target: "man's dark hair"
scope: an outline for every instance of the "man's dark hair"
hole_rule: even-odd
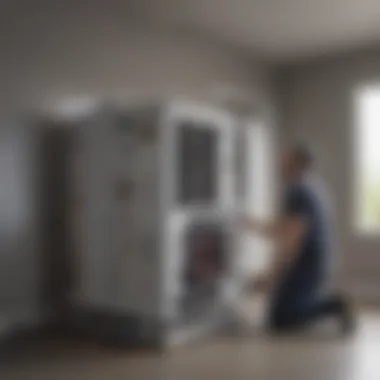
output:
[[[292,153],[293,153],[297,161],[302,168],[302,169],[307,170],[313,167],[315,164],[316,159],[313,150],[306,144],[299,143],[292,146]]]

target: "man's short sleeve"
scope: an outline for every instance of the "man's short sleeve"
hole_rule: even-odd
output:
[[[286,192],[283,207],[283,212],[284,216],[304,216],[308,215],[309,211],[308,203],[307,199],[308,199],[306,191],[302,187],[298,186],[290,189]]]

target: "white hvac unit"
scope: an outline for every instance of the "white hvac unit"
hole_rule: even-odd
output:
[[[244,154],[237,154],[245,147],[244,136],[231,114],[222,110],[191,102],[171,102],[129,110],[103,109],[79,123],[73,159],[75,173],[73,191],[73,224],[75,231],[79,273],[77,285],[71,296],[76,312],[73,320],[82,322],[81,328],[88,328],[95,319],[100,323],[91,326],[92,331],[101,329],[106,334],[138,343],[154,343],[160,346],[186,341],[219,328],[230,321],[232,299],[238,292],[239,275],[238,250],[241,244],[236,218],[238,213],[238,200],[244,196]]]

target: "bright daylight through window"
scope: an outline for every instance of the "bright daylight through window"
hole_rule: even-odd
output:
[[[356,117],[355,124],[355,162],[356,166],[355,175],[356,183],[355,202],[356,206],[355,223],[359,231],[366,232],[380,231],[380,86],[376,87],[372,87],[364,88],[357,92],[355,98]]]

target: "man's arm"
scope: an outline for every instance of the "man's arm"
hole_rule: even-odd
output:
[[[270,282],[275,282],[291,264],[295,258],[295,254],[299,251],[301,240],[307,228],[307,222],[304,217],[297,215],[288,215],[273,223],[263,223],[255,221],[251,219],[246,219],[246,225],[250,231],[263,235],[273,241],[275,246],[275,255],[271,270],[267,277]]]
[[[296,215],[288,215],[290,216],[285,216],[278,220],[273,222],[259,222],[251,218],[246,218],[245,225],[249,231],[262,235],[265,237],[274,241],[280,251],[292,251],[297,249],[301,238],[306,229],[306,221],[304,217]]]
[[[255,219],[249,217],[245,217],[245,226],[247,230],[264,236],[268,238],[272,238],[276,235],[279,228],[279,222],[265,222],[254,220]]]
[[[275,255],[271,274],[273,279],[272,281],[276,281],[292,263],[298,253],[302,239],[308,227],[310,211],[309,199],[308,194],[302,186],[293,186],[286,191],[281,211],[282,217],[273,223],[261,223],[247,217],[245,225],[252,231],[265,236],[274,242],[275,248]]]
[[[302,217],[290,216],[283,219],[278,228],[278,234],[275,238],[275,248],[276,250],[274,260],[272,266],[272,277],[275,282],[291,265],[295,261],[296,255],[299,251],[302,238],[307,228],[307,222]]]

